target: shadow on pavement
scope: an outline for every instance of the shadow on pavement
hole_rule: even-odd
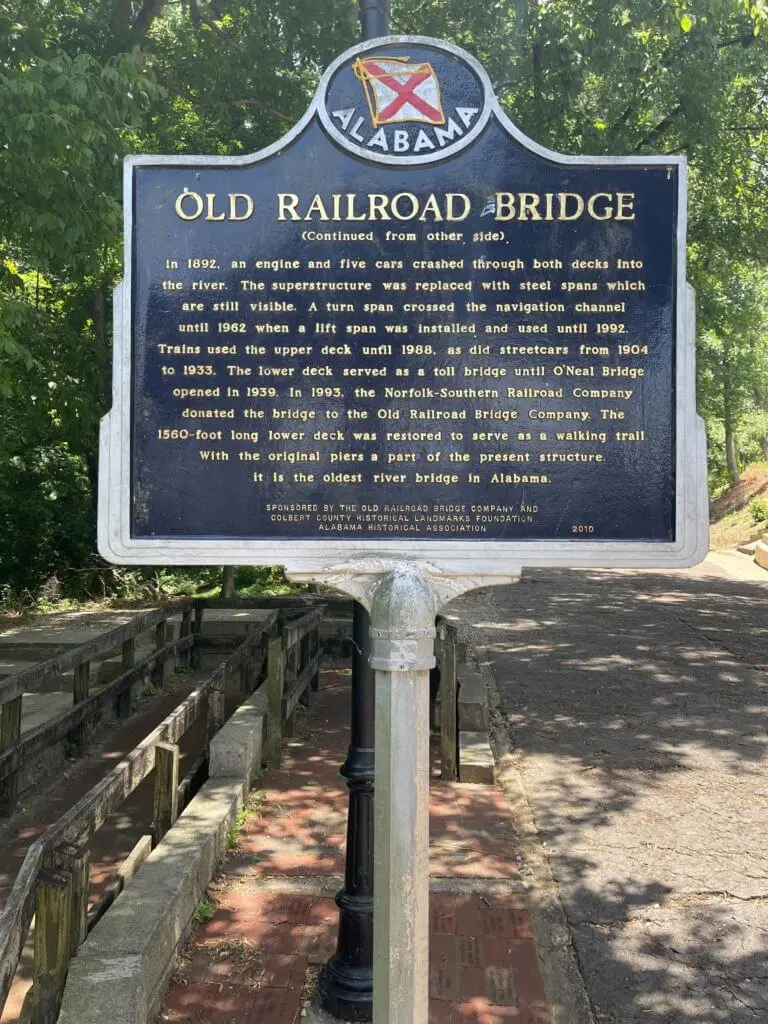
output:
[[[722,579],[700,570],[665,572],[542,570],[526,574],[519,585],[478,591],[454,603],[453,609],[470,623],[474,638],[493,667],[522,776],[570,924],[579,961],[598,1020],[626,1024],[713,1024],[768,1020],[768,833],[766,829],[768,674],[768,588],[761,584]]]

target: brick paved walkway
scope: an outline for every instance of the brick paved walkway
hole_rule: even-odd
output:
[[[187,945],[158,1021],[180,1024],[289,1024],[312,1018],[316,972],[335,949],[338,912],[333,896],[343,882],[347,787],[337,772],[348,746],[349,672],[325,671],[316,702],[287,751],[281,770],[269,773],[251,800],[252,809],[237,846],[210,890],[216,913],[196,929]],[[513,844],[511,812],[503,793],[494,786],[446,784],[434,778],[431,790],[430,1012],[428,1024],[457,1024],[471,1020],[480,1024],[550,1024]]]

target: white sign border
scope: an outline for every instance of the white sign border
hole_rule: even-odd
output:
[[[708,551],[709,531],[705,428],[696,411],[695,380],[695,306],[693,289],[686,283],[687,160],[678,156],[610,157],[563,155],[539,145],[522,133],[501,109],[485,71],[464,51],[440,40],[417,36],[390,36],[352,46],[328,68],[305,115],[284,138],[255,154],[236,157],[204,156],[131,156],[124,162],[124,279],[114,290],[113,406],[100,422],[98,550],[108,562],[129,565],[279,564],[292,573],[321,574],[328,567],[361,559],[420,563],[446,575],[502,577],[518,574],[522,567],[675,568],[697,565]],[[484,125],[492,113],[503,128],[527,150],[559,165],[598,166],[613,165],[678,167],[679,175],[677,247],[676,348],[676,482],[675,541],[500,540],[316,539],[275,538],[256,540],[135,539],[130,536],[131,358],[131,290],[134,168],[141,166],[239,166],[255,164],[280,152],[302,133],[316,115],[323,121],[321,110],[330,77],[343,62],[383,44],[425,44],[452,52],[473,67],[481,77],[486,91],[486,106],[480,119]]]

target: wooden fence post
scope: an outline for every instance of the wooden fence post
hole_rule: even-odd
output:
[[[121,651],[122,667],[124,673],[134,666],[135,662],[135,652],[136,648],[135,637],[132,637],[123,642]]]
[[[74,667],[73,698],[73,705],[80,704],[88,698],[90,689],[90,662],[86,661]],[[78,755],[82,754],[85,746],[87,731],[87,724],[84,720],[74,732],[74,741]]]
[[[121,672],[125,673],[135,666],[136,647],[135,637],[132,637],[122,643],[121,658]],[[131,688],[129,685],[118,695],[116,712],[119,719],[123,719],[128,718],[131,713]]]
[[[221,689],[212,688],[208,690],[207,730],[206,729],[207,741],[209,743],[213,736],[220,730],[224,723],[225,717],[225,705],[224,680],[221,684]]]
[[[54,847],[50,854],[49,861],[50,868],[55,872],[69,877],[71,881],[71,892],[70,936],[69,958],[73,957],[87,936],[87,909],[89,890],[90,851],[85,847],[67,841]]]
[[[196,644],[194,650],[193,664],[198,667],[200,663],[200,650],[199,646],[203,629],[203,623],[205,607],[201,599],[195,601],[195,607],[193,627],[193,633],[195,637]]]
[[[282,639],[281,636],[270,638],[268,646],[267,709],[267,732],[264,750],[264,761],[268,768],[279,768],[282,757],[282,730],[283,699],[285,676],[285,656]]]
[[[0,751],[5,751],[18,742],[21,734],[22,695],[3,704],[0,710]],[[18,797],[18,787],[19,769],[15,769],[0,782],[0,816],[10,816],[14,811]]]
[[[298,650],[295,663],[296,681],[300,678],[302,674],[309,665],[311,659],[312,633],[309,629],[303,637]],[[309,708],[312,689],[311,690],[311,679],[300,695],[298,703],[305,708]],[[295,724],[295,714],[294,716],[294,726]]]
[[[318,657],[320,649],[319,630],[319,626],[312,630],[309,656],[312,658]],[[317,670],[313,676],[310,685],[312,690],[316,693],[319,689],[319,659]]]
[[[286,653],[284,676],[284,692],[292,692],[298,678],[300,662],[301,641],[299,640],[290,647]],[[283,732],[286,737],[291,738],[295,733],[297,710],[295,705],[290,714],[284,718]],[[281,715],[285,714],[284,706]]]
[[[441,778],[447,781],[455,781],[458,773],[457,728],[457,645],[455,629],[446,623],[441,627],[442,633],[440,676],[440,719],[441,741]]]
[[[180,754],[178,744],[158,743],[155,748],[155,778],[153,827],[155,843],[159,843],[178,817],[178,795]]]
[[[36,887],[36,907],[34,937],[34,955],[31,1023],[36,1024],[55,1024],[59,1014],[69,965],[71,945],[70,930],[71,926],[72,880],[65,874],[44,869],[39,872]]]
[[[155,664],[153,669],[152,676],[153,682],[158,688],[162,687],[166,679],[166,670],[167,658],[163,654]],[[155,654],[159,656],[166,646],[166,620],[164,619],[155,626],[155,641],[154,646]]]
[[[80,703],[89,697],[90,683],[90,662],[86,661],[74,667],[73,705]]]
[[[192,628],[191,618],[192,614],[191,610],[188,610],[183,613],[180,635],[183,639],[189,636]],[[182,652],[181,663],[185,668],[190,668],[192,648],[188,648]]]
[[[247,698],[251,691],[251,677],[253,670],[253,658],[249,652],[242,660],[240,668],[239,683],[240,695],[242,699]]]

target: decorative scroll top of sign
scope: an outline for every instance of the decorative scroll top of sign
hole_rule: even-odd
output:
[[[331,134],[347,148],[370,159],[391,163],[421,163],[443,158],[467,146],[483,128],[490,113],[490,86],[482,68],[466,54],[445,44],[439,48],[425,47],[423,41],[410,47],[380,46],[368,54],[354,58],[343,57],[330,68],[319,89],[319,111],[321,119]]]
[[[242,156],[134,156],[125,165],[125,282],[116,290],[113,407],[101,426],[99,549],[107,559],[122,563],[283,564],[296,573],[403,559],[446,574],[496,578],[532,565],[671,567],[699,562],[708,545],[704,427],[695,412],[693,295],[685,280],[686,163],[678,156],[589,157],[557,154],[526,137],[501,110],[483,68],[468,54],[440,40],[401,36],[368,41],[343,53],[324,73],[308,112],[286,136],[260,153]]]

